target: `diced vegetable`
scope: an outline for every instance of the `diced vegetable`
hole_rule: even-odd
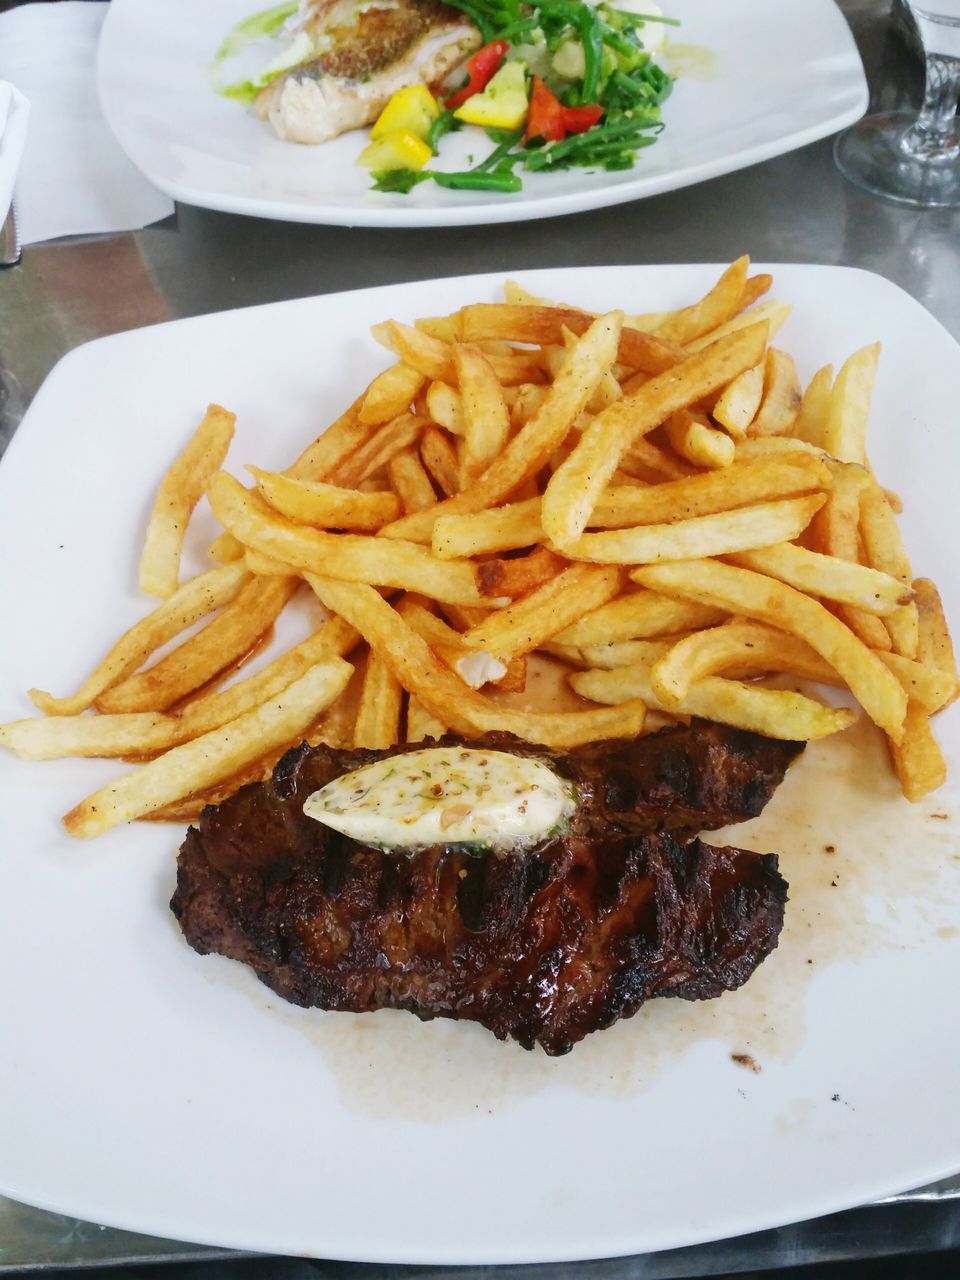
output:
[[[501,39],[490,42],[474,54],[466,63],[467,82],[461,89],[446,99],[445,106],[449,109],[459,107],[471,97],[482,92],[500,67],[510,47],[509,42]]]
[[[434,123],[441,114],[441,108],[425,84],[405,86],[394,93],[371,129],[370,136],[372,141],[378,140],[397,130],[406,130],[426,142]]]
[[[589,104],[579,107],[565,107],[538,76],[534,76],[524,140],[540,138],[547,142],[559,141],[571,134],[582,133],[596,125],[604,113],[600,104]]]
[[[522,63],[514,61],[504,64],[490,80],[482,93],[473,95],[454,113],[456,117],[466,123],[488,128],[507,129],[517,129],[527,116],[528,100],[526,84],[526,72]]]
[[[376,173],[398,169],[420,170],[432,156],[431,149],[423,140],[407,129],[397,129],[370,143],[363,151],[358,159],[358,163]]]

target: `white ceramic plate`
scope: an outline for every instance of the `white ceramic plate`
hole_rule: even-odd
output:
[[[314,149],[282,142],[250,113],[212,92],[204,71],[230,26],[259,6],[254,0],[113,0],[102,35],[99,60],[100,95],[106,118],[133,162],[164,192],[189,204],[264,217],[330,224],[377,226],[436,226],[511,221],[582,211],[675,189],[753,164],[831,134],[858,118],[867,107],[867,89],[859,56],[845,21],[832,0],[673,0],[667,11],[682,20],[677,58],[682,76],[665,108],[666,128],[657,144],[641,152],[634,170],[618,173],[578,171],[524,177],[524,192],[513,196],[451,192],[425,182],[408,197],[371,193],[368,173],[354,163],[366,139],[362,130]],[[467,152],[478,144],[467,132],[445,139],[444,152],[454,169],[468,164]]]
[[[181,829],[138,825],[80,844],[64,835],[57,817],[119,768],[104,761],[29,764],[0,756],[0,1027],[0,1192],[47,1208],[153,1234],[260,1250],[374,1261],[469,1263],[550,1260],[641,1252],[737,1234],[838,1209],[945,1175],[960,1167],[960,1111],[956,1104],[959,873],[956,784],[913,807],[898,797],[879,738],[868,726],[808,751],[761,819],[736,829],[737,841],[780,850],[792,893],[782,945],[740,992],[700,1006],[657,1000],[632,1021],[592,1036],[559,1061],[498,1043],[475,1025],[419,1022],[405,1014],[339,1015],[286,1007],[238,964],[190,951],[167,909]],[[71,691],[116,634],[146,609],[135,588],[139,544],[156,481],[211,398],[240,413],[230,464],[284,465],[386,360],[366,333],[376,319],[441,313],[468,300],[495,300],[497,281],[477,276],[315,298],[171,323],[100,340],[70,353],[42,387],[0,468],[1,715],[28,715],[27,686]],[[847,269],[777,266],[775,294],[796,305],[778,343],[796,354],[802,377],[877,336],[885,344],[873,414],[872,457],[906,501],[905,530],[918,568],[941,582],[953,619],[960,618],[960,587],[954,567],[960,366],[955,343],[915,301],[881,278]],[[618,303],[655,311],[697,297],[720,268],[676,266],[529,273],[528,288],[600,309]],[[940,720],[955,779],[960,766],[960,720],[955,709]],[[190,541],[195,564],[213,529],[201,511]],[[733,1062],[731,1054],[748,1054],[760,1071]]]

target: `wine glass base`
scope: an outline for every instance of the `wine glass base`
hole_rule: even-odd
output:
[[[916,122],[916,114],[909,112],[890,112],[868,116],[837,136],[834,146],[834,155],[837,166],[846,178],[866,191],[898,203],[919,207],[960,207],[960,159],[924,161],[912,157],[902,144],[903,137]]]

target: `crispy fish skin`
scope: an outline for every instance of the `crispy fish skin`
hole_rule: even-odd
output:
[[[303,803],[313,790],[352,768],[414,748],[346,752],[302,746],[281,759],[270,782],[244,787],[222,805],[207,807],[182,844],[172,909],[190,946],[202,954],[217,953],[247,964],[278,996],[302,1006],[359,1013],[386,1007],[406,1010],[423,1019],[443,1017],[476,1021],[499,1038],[562,1055],[587,1034],[630,1016],[652,997],[704,1000],[740,986],[778,943],[787,891],[775,857],[704,844],[691,832],[759,813],[801,747],[698,722],[629,744],[602,743],[562,755],[496,733],[470,744],[540,758],[576,783],[582,800],[568,830],[547,836],[538,848],[502,852],[439,844],[408,856],[365,846],[304,816]]]
[[[307,144],[323,143],[346,131],[372,123],[395,92],[404,85],[420,83],[437,85],[482,43],[476,27],[455,10],[433,0],[380,0],[369,7],[358,6],[354,0],[336,0],[315,6],[302,25],[316,43],[328,45],[325,51],[276,78],[256,96],[255,111],[285,140]]]

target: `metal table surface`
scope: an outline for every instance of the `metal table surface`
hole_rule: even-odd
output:
[[[173,218],[137,233],[28,247],[18,268],[0,274],[0,453],[45,376],[62,355],[86,340],[159,321],[299,296],[430,277],[537,267],[731,260],[746,250],[756,261],[832,263],[865,268],[889,277],[919,300],[960,339],[960,211],[915,211],[874,200],[844,182],[833,166],[830,139],[764,164],[679,192],[587,214],[503,226],[391,231],[277,224],[180,206]],[[524,1277],[590,1276],[602,1280],[708,1275],[838,1259],[960,1248],[960,1184],[960,1178],[889,1202],[749,1237],[661,1254],[565,1267],[524,1267]],[[203,1274],[231,1274],[223,1253],[81,1223],[0,1199],[0,1272],[156,1261],[209,1260]],[[922,76],[918,60],[908,51],[888,0],[839,0],[861,47],[875,107],[918,101]],[[354,1280],[376,1275],[411,1280],[421,1275],[479,1278],[490,1268],[377,1268],[341,1263],[302,1263],[292,1260],[266,1262],[261,1274],[299,1280],[300,1274]]]

